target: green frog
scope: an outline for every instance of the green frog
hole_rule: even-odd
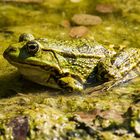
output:
[[[125,82],[134,78],[140,75],[140,50],[136,48],[125,48],[118,51],[113,50],[103,46],[93,40],[85,39],[80,39],[62,40],[47,38],[41,38],[35,39],[33,35],[24,33],[20,35],[18,42],[9,46],[4,52],[4,57],[13,65],[18,68],[18,69],[23,76],[28,79],[39,84],[58,89],[64,89],[67,91],[81,91],[90,85],[95,86],[106,82],[113,81],[111,85],[108,88],[112,87],[117,84]]]

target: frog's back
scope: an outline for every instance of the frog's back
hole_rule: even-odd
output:
[[[79,77],[84,83],[92,72],[93,72],[95,66],[96,68],[98,61],[100,61],[101,58],[105,58],[107,56],[111,55],[112,52],[107,49],[93,40],[81,39],[69,40],[63,41],[65,40],[55,40],[49,39],[40,44],[43,44],[44,48],[43,48],[45,51],[48,50],[48,49],[53,51],[59,62],[60,66],[62,69],[63,73],[68,73],[74,76]]]
[[[82,39],[68,40],[63,40],[47,39],[41,39],[41,40],[43,43],[44,50],[50,49],[55,51],[56,52],[60,53],[65,56],[79,57],[88,58],[88,57],[91,58],[96,58],[94,57],[100,58],[104,57],[108,55],[111,55],[112,52],[107,49],[93,40]]]

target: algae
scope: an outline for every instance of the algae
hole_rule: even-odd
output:
[[[94,0],[82,0],[76,3],[69,0],[68,1],[62,0],[54,0],[56,1],[45,0],[41,3],[36,4],[15,2],[7,2],[3,0],[0,4],[0,140],[21,139],[42,140],[46,139],[71,140],[82,140],[98,139],[107,140],[111,139],[116,140],[126,140],[139,139],[140,135],[139,129],[140,129],[139,119],[140,83],[139,85],[140,78],[136,78],[129,83],[115,88],[111,91],[105,92],[98,91],[91,94],[83,94],[85,93],[77,94],[73,93],[71,94],[65,93],[44,87],[23,79],[17,71],[17,69],[10,65],[2,56],[3,52],[8,46],[10,44],[18,41],[18,37],[22,32],[31,33],[36,37],[50,37],[60,39],[69,39],[69,28],[65,28],[60,25],[63,20],[71,20],[71,18],[74,14],[83,13],[98,15],[104,20],[100,25],[92,26],[88,26],[90,31],[86,38],[94,38],[99,42],[107,46],[113,46],[120,47],[118,46],[139,47],[140,45],[139,37],[140,33],[139,31],[140,27],[139,23],[140,21],[139,12],[140,6],[139,0]],[[115,12],[107,14],[99,13],[95,10],[96,4],[101,4],[103,3],[112,4],[115,8]]]

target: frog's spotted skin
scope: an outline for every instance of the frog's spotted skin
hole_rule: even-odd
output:
[[[84,89],[86,84],[94,84],[94,82],[100,81],[104,82],[112,80],[122,82],[134,78],[140,74],[139,66],[140,50],[132,48],[125,49],[118,53],[118,54],[114,51],[109,50],[96,42],[92,40],[82,39],[69,40],[65,41],[64,40],[46,39],[36,39],[30,34],[22,34],[20,37],[20,42],[15,44],[10,45],[4,52],[4,57],[12,64],[18,68],[22,75],[23,75],[28,79],[40,84],[51,87],[61,89],[66,89],[80,91]]]

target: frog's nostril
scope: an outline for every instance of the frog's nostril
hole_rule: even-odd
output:
[[[16,48],[10,46],[10,48],[9,46],[6,50],[7,52],[16,51]]]
[[[10,52],[16,51],[16,48],[9,46],[11,47],[9,47],[4,51],[3,55],[4,57]]]

